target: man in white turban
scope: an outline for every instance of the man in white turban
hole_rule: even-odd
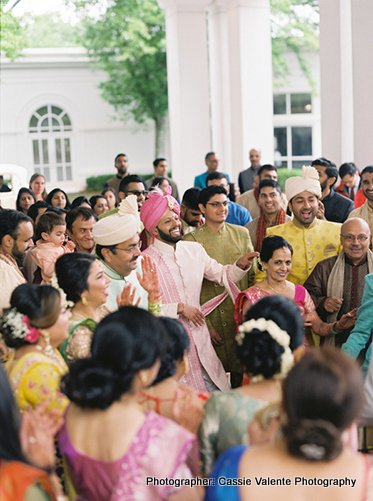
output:
[[[295,284],[303,284],[319,261],[338,254],[342,250],[339,237],[341,224],[322,220],[316,218],[319,207],[319,200],[321,196],[321,188],[317,171],[314,167],[303,166],[302,175],[289,178],[284,185],[289,208],[293,214],[293,220],[280,225],[268,228],[265,236],[278,235],[286,239],[293,246],[292,270],[287,279]]]
[[[159,282],[156,269],[149,257],[142,257],[140,249],[141,243],[139,235],[141,223],[138,210],[137,199],[135,195],[131,195],[122,200],[116,213],[101,219],[96,223],[92,231],[98,257],[103,265],[105,274],[111,278],[111,283],[109,284],[107,305],[114,310],[117,309],[117,297],[122,295],[122,304],[134,304],[155,314],[161,314],[161,299]]]

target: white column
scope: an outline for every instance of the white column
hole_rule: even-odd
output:
[[[273,137],[273,102],[272,79],[272,60],[270,26],[270,0],[227,0],[225,4],[228,39],[228,69],[222,68],[224,78],[229,78],[229,98],[230,114],[227,119],[230,128],[232,168],[233,178],[237,180],[238,173],[249,166],[248,152],[252,147],[262,150],[262,163],[273,163],[274,146]]]
[[[351,35],[351,0],[320,0],[319,4],[320,10],[320,68],[321,80],[320,84],[321,102],[322,148],[322,155],[336,163],[338,167],[345,162],[357,160],[354,154],[354,118],[353,73]],[[352,4],[361,2],[361,0],[353,0]],[[366,47],[372,47],[366,42]]]
[[[186,188],[193,186],[194,176],[204,172],[206,168],[204,161],[205,154],[211,150],[209,95],[207,41],[206,16],[206,0],[158,0],[159,5],[166,10],[166,29],[169,107],[171,163],[173,177],[178,184],[181,197]]]
[[[353,82],[354,114],[354,126],[355,132],[354,136],[355,158],[355,162],[359,169],[363,169],[365,166],[373,164],[373,54],[373,4],[372,0],[352,0],[351,4],[352,16],[352,36]]]
[[[232,152],[232,140],[230,84],[230,80],[229,73],[230,69],[229,52],[229,41],[227,15],[227,0],[213,0],[208,10],[209,60],[210,88],[211,116],[212,150],[215,151],[220,160],[219,170],[226,172],[231,176],[233,163]]]

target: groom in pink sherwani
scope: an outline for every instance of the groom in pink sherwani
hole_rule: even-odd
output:
[[[234,284],[241,280],[250,268],[254,258],[258,256],[258,252],[248,253],[237,260],[235,264],[223,266],[209,256],[199,243],[181,241],[180,205],[171,195],[170,188],[166,193],[151,192],[141,208],[140,217],[146,229],[153,237],[153,244],[144,251],[156,263],[161,284],[162,296],[162,307],[165,315],[179,320],[187,330],[190,339],[189,362],[190,369],[183,377],[185,383],[198,391],[228,390],[230,386],[224,369],[212,345],[208,329],[204,318],[230,294],[234,302],[239,290]],[[213,281],[225,286],[227,292],[213,299],[201,307],[200,296],[203,278]]]

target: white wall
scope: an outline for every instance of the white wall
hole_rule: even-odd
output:
[[[33,163],[31,143],[28,126],[32,113],[41,106],[51,104],[61,107],[69,114],[73,128],[72,158],[73,166],[73,182],[63,182],[60,187],[70,191],[76,191],[84,187],[86,178],[93,175],[116,173],[114,167],[114,158],[119,152],[127,153],[130,163],[130,172],[144,174],[153,172],[152,163],[154,156],[154,127],[150,121],[146,131],[131,119],[125,123],[115,119],[115,109],[100,97],[100,90],[96,87],[104,78],[104,73],[93,71],[82,49],[28,49],[25,56],[12,63],[4,58],[0,61],[2,66],[0,97],[1,114],[0,163],[11,163],[21,165],[27,168],[29,174],[33,174]]]

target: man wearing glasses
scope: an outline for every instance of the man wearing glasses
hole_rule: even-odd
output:
[[[108,290],[107,306],[113,310],[117,310],[117,295],[122,296],[122,303],[131,304],[147,309],[153,305],[160,303],[160,297],[158,277],[154,266],[149,258],[142,258],[140,249],[141,243],[139,235],[141,223],[138,211],[138,202],[134,194],[122,200],[116,213],[101,219],[93,228],[93,236],[96,247],[96,253],[104,268],[105,274],[111,278]],[[124,287],[128,285],[123,296],[122,295]]]
[[[146,198],[148,192],[145,185],[144,180],[139,176],[134,174],[124,177],[121,181],[119,187],[119,191],[118,195],[121,200],[125,199],[128,195],[135,195],[137,198],[138,211],[140,211],[142,205]]]
[[[343,223],[340,236],[342,251],[337,255],[326,259],[318,263],[304,284],[315,304],[317,312],[322,320],[329,323],[335,322],[344,314],[354,308],[360,308],[363,296],[366,275],[373,272],[373,253],[369,250],[370,236],[370,230],[368,225],[362,218],[352,218]],[[349,338],[352,327],[329,338],[322,338],[326,344],[334,344],[340,347]],[[367,337],[371,333],[367,331]]]

